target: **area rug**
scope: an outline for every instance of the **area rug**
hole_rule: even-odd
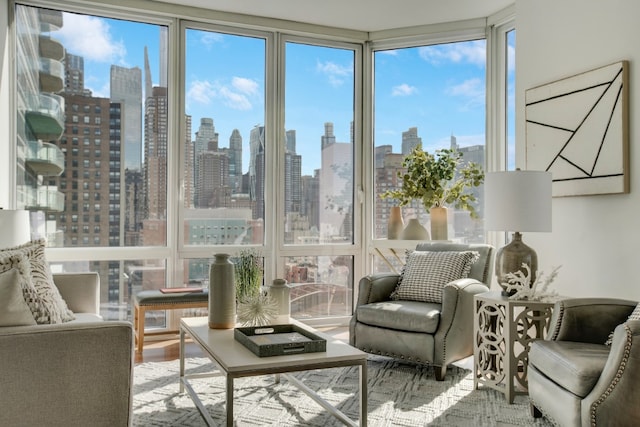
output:
[[[503,394],[489,389],[474,390],[471,371],[456,367],[449,368],[444,382],[435,382],[433,369],[371,355],[368,364],[368,426],[491,426],[551,426],[545,419],[534,419],[530,416],[528,397],[518,396],[513,404],[508,404]],[[306,395],[284,379],[276,384],[272,375],[235,379],[234,404],[235,426],[338,426],[344,425]],[[133,426],[205,426],[204,422],[188,394],[179,394],[179,361],[152,362],[136,365],[134,371]],[[355,393],[358,388],[358,367],[350,367],[295,373],[297,377],[352,419],[358,419],[359,405]],[[225,389],[223,376],[190,381],[213,419],[223,425]],[[186,364],[188,374],[210,372],[214,366],[207,358],[189,358]]]

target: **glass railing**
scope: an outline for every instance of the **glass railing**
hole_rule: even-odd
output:
[[[45,32],[59,30],[63,25],[63,16],[62,12],[58,10],[44,9],[38,9],[39,18],[41,25],[41,29],[46,30],[42,32]]]
[[[51,141],[59,139],[64,130],[64,98],[58,95],[52,94],[36,94],[27,97],[28,109],[25,114],[29,127],[38,139]]]
[[[37,188],[22,187],[21,195],[25,205],[25,209],[30,210],[57,211],[63,211],[65,198],[64,194],[58,191],[57,186],[41,186]]]
[[[65,73],[63,64],[59,61],[48,58],[40,58],[39,70],[40,72],[40,89],[45,92],[60,92],[64,87],[64,79]]]
[[[30,141],[26,159],[29,166],[32,169],[39,175],[48,176],[56,176],[63,172],[64,168],[65,157],[64,154],[60,148],[54,144],[48,143],[44,143],[37,141]]]
[[[59,61],[63,61],[65,54],[65,49],[62,43],[56,39],[44,34],[39,36],[39,48],[40,56],[44,58],[48,58]]]

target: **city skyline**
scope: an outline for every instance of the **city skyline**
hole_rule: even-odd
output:
[[[461,146],[484,144],[484,105],[485,41],[477,41],[375,52],[376,86],[375,146],[392,145],[395,152],[401,152],[402,131],[417,127],[425,149],[430,150],[448,147],[450,135],[455,135]],[[264,124],[264,40],[252,37],[236,36],[188,29],[185,92],[186,111],[193,123],[199,123],[202,118],[212,118],[220,137],[221,146],[226,146],[236,128],[246,143],[253,126]],[[319,164],[315,161],[325,121],[333,123],[337,140],[343,142],[350,141],[350,123],[338,120],[344,116],[345,106],[335,104],[339,97],[330,95],[335,91],[344,91],[344,84],[352,78],[353,63],[344,58],[353,57],[331,49],[309,51],[304,45],[292,43],[286,47],[292,51],[287,60],[302,74],[287,76],[287,116],[286,130],[296,130],[299,152],[303,157],[302,174],[311,176]],[[66,25],[56,35],[72,54],[84,57],[86,79],[85,85],[96,96],[110,97],[109,70],[111,66],[144,69],[144,46],[148,48],[153,86],[159,85],[163,74],[160,65],[161,27],[134,22],[64,13]],[[305,91],[314,90],[313,111],[318,123],[309,123],[297,120],[293,108],[303,110],[306,100],[295,97],[298,85],[304,85]],[[233,56],[234,61],[222,60],[233,51],[242,52]],[[248,150],[244,150],[243,164],[248,166]],[[214,61],[215,69],[213,74],[206,61]],[[88,43],[86,34],[89,29],[92,41]],[[195,141],[195,126],[191,134],[191,141]],[[454,112],[462,114],[464,121]]]

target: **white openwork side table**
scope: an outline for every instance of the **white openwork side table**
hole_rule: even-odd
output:
[[[528,386],[527,377],[529,345],[534,339],[543,338],[548,329],[554,303],[524,300],[511,300],[499,291],[491,291],[476,295],[474,299],[474,389],[484,386],[503,392],[508,402],[512,404],[517,394],[527,394]]]

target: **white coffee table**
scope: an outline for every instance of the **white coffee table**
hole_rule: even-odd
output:
[[[347,425],[367,427],[367,354],[343,342],[321,333],[299,322],[291,321],[299,326],[307,329],[327,340],[326,352],[320,352],[268,357],[258,357],[234,338],[234,329],[209,329],[207,317],[195,317],[191,318],[182,318],[180,326],[180,393],[186,389],[208,426],[216,425],[188,380],[190,379],[226,375],[226,426],[233,426],[233,404],[234,378],[274,374],[277,382],[281,375]],[[359,424],[329,403],[295,377],[286,373],[292,372],[341,367],[358,365],[360,382],[359,391],[360,416]],[[185,375],[184,348],[185,337],[187,333],[193,339],[219,368],[219,372],[201,374]]]

